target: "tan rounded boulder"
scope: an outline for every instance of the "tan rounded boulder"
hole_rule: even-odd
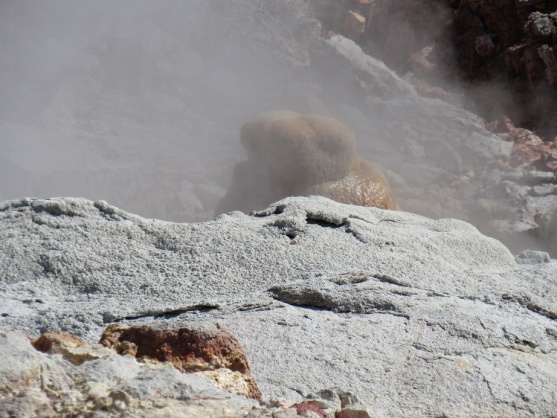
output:
[[[248,161],[239,163],[235,168],[231,186],[217,207],[216,214],[237,210],[247,212],[265,207],[271,203],[289,196],[307,196],[313,194],[325,196],[340,202],[368,206],[375,206],[388,209],[395,209],[394,200],[382,170],[375,165],[357,159],[355,151],[356,145],[354,135],[348,127],[334,118],[318,115],[304,115],[289,111],[274,111],[259,115],[244,124],[241,130],[241,142],[248,154]]]
[[[341,178],[350,172],[355,154],[355,139],[349,128],[336,119],[318,115],[302,115],[289,111],[277,111],[263,114],[247,122],[241,129],[241,142],[248,152],[248,158],[256,162],[259,169],[275,187],[287,194],[297,190],[301,191],[314,184]]]

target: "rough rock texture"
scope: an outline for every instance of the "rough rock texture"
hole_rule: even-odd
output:
[[[385,209],[394,209],[396,205],[387,179],[380,166],[361,161],[355,157],[355,139],[349,128],[334,118],[317,115],[302,115],[289,111],[276,111],[259,115],[244,124],[241,131],[241,141],[248,154],[248,161],[239,163],[236,167],[230,188],[217,207],[216,215],[238,209],[247,212],[255,208],[262,208],[275,201],[290,196],[306,196],[314,194],[324,196],[343,203],[379,207]]]
[[[334,79],[337,83],[328,85],[329,89],[326,93],[337,96],[337,100],[348,98],[355,100],[361,99],[367,96],[378,97],[385,99],[391,99],[408,96],[415,96],[416,92],[410,85],[403,80],[391,69],[378,59],[366,54],[351,40],[336,34],[329,39],[317,39],[310,46],[311,66],[317,70],[320,77],[324,77],[324,84],[327,85],[327,81]]]
[[[358,91],[345,100],[342,118],[354,131],[357,138],[365,138],[360,143],[361,155],[372,156],[388,169],[390,183],[401,209],[433,217],[455,217],[475,223],[483,232],[501,239],[516,252],[531,248],[550,252],[554,257],[557,253],[553,243],[552,228],[546,226],[556,207],[553,202],[556,195],[553,172],[547,172],[548,166],[539,164],[540,160],[526,164],[524,159],[518,158],[521,149],[544,156],[550,164],[552,158],[546,155],[553,145],[548,143],[531,146],[515,141],[510,133],[496,135],[487,129],[484,120],[459,107],[439,100],[417,96],[413,93],[387,95],[387,100],[378,98],[376,85],[393,86],[405,82],[392,73],[380,83],[374,74],[381,65],[369,59],[357,45],[349,40],[336,36],[329,40],[316,43],[314,55],[318,57],[315,69],[323,77],[324,83],[334,83],[336,72],[342,73],[344,91]],[[546,170],[538,175],[544,186],[543,195],[532,194],[528,199],[508,191],[503,177],[512,176],[518,188],[531,187],[531,165]],[[373,114],[374,126],[370,129],[366,118]],[[369,80],[369,88],[359,84],[359,80]],[[329,48],[336,48],[337,54],[323,53]],[[369,78],[362,77],[362,72],[369,74]],[[340,71],[325,71],[332,68]],[[381,138],[377,142],[370,138]]]
[[[238,341],[227,331],[217,324],[205,324],[201,323],[170,325],[163,323],[152,323],[143,325],[131,326],[116,324],[108,326],[101,336],[100,343],[108,347],[114,348],[117,352],[130,354],[139,359],[149,359],[162,362],[171,362],[176,369],[188,373],[203,371],[214,371],[220,369],[228,369],[233,372],[239,372],[248,387],[247,397],[261,399],[261,393],[252,377],[245,353]],[[218,374],[205,374],[206,377],[213,376],[218,379]]]
[[[505,169],[494,171],[491,184],[486,189],[489,198],[483,198],[478,201],[480,210],[485,213],[484,219],[491,219],[485,229],[492,230],[492,234],[508,241],[510,247],[517,252],[522,250],[526,246],[531,249],[549,252],[554,258],[557,253],[557,199],[556,190],[557,176],[552,172],[516,169],[512,170]],[[516,240],[517,234],[520,234],[521,240]]]
[[[557,225],[551,134],[552,108],[554,1],[466,1],[458,2],[381,0],[259,1],[245,0],[148,3],[123,0],[125,7],[86,11],[83,3],[2,3],[0,50],[9,59],[0,78],[0,142],[0,200],[31,196],[84,196],[90,199],[19,199],[0,205],[0,329],[19,333],[0,334],[0,410],[4,416],[109,415],[185,416],[296,416],[291,404],[311,404],[331,415],[360,416],[555,416],[556,412],[557,268],[555,264]],[[171,220],[207,220],[230,185],[233,167],[247,157],[238,140],[241,125],[260,112],[286,108],[304,114],[321,114],[342,121],[357,137],[357,158],[376,161],[385,167],[401,209],[436,218],[459,218],[503,239],[512,251],[463,222],[343,205],[321,198],[283,200],[249,217],[236,211],[205,224],[175,224],[134,216],[99,199],[145,216]],[[66,334],[78,346],[50,356],[34,350],[28,339],[60,328],[92,344],[109,324],[137,325],[154,319],[173,324],[203,320],[224,325],[242,343],[268,409],[247,410],[258,403],[218,390],[205,377],[182,374],[168,365],[142,363],[129,356],[108,356],[75,365],[63,358],[85,347]],[[516,96],[530,98],[527,114],[549,124],[538,140],[525,131],[487,129],[484,120],[458,106],[466,98],[434,83],[452,54],[443,41],[443,30],[451,30],[464,53],[456,57],[464,73],[476,78],[510,76]],[[504,108],[515,97],[503,98],[487,83],[479,94],[485,116]],[[205,372],[222,389],[242,393],[235,375],[221,369]],[[520,26],[510,28],[522,38],[506,57],[500,47],[517,12]],[[525,167],[521,153],[543,158]],[[329,32],[347,33],[361,44]],[[465,18],[453,26],[456,13]],[[445,80],[454,85],[454,72]],[[268,202],[245,210],[262,209]]]
[[[551,108],[555,105],[557,82],[557,56],[554,51],[557,40],[555,25],[557,21],[557,2],[550,0],[531,2],[492,2],[486,1],[468,2],[455,11],[453,25],[455,43],[458,53],[457,62],[463,74],[472,79],[489,79],[506,78],[511,91],[522,106],[515,107],[514,115],[521,122],[528,122],[539,127],[549,124],[555,129]]]
[[[292,408],[296,409],[298,415],[302,415],[308,412],[310,412],[314,414],[319,418],[328,418],[328,415],[321,409],[309,403],[305,402],[300,402],[302,403],[297,403],[292,405]]]
[[[518,264],[505,246],[465,222],[449,219],[433,220],[409,213],[346,205],[316,197],[286,199],[250,216],[235,211],[208,223],[178,224],[144,219],[100,202],[81,199],[20,200],[3,203],[0,213],[0,298],[2,331],[18,329],[33,337],[52,329],[67,330],[89,342],[97,341],[106,324],[117,322],[135,326],[155,318],[173,324],[202,320],[221,323],[241,342],[264,400],[284,397],[287,405],[307,401],[324,410],[337,405],[374,416],[474,415],[522,417],[555,415],[557,368],[557,264],[542,257],[529,257],[530,264]],[[74,377],[79,369],[79,381],[91,385],[97,382],[112,389],[99,392],[99,405],[140,405],[142,400],[165,392],[173,379],[189,383],[194,378],[167,367],[163,378],[153,370],[163,366],[137,363],[131,356],[109,356],[76,366],[56,355],[49,356],[34,350],[27,339],[19,337],[16,350],[11,343],[1,345],[10,355],[32,360],[2,362],[4,383],[18,380],[20,391],[41,391],[40,370],[50,373],[53,390],[64,387],[63,372]],[[176,396],[165,407],[194,407],[175,400],[196,399],[187,396],[202,386],[197,378],[187,389],[172,389]],[[224,395],[237,408],[234,394]],[[25,365],[25,372],[14,370],[15,365]],[[12,403],[30,398],[8,398]],[[92,389],[81,391],[87,398]],[[137,402],[115,391],[123,391]],[[40,368],[45,360],[52,366]]]
[[[354,163],[351,173],[347,176],[339,180],[316,185],[306,190],[302,195],[317,195],[327,197],[337,202],[362,206],[371,206],[383,209],[393,209],[398,208],[383,167],[369,162],[357,159]]]
[[[221,390],[199,376],[182,374],[167,364],[139,363],[129,356],[118,356],[113,350],[110,355],[97,359],[90,358],[79,364],[72,360],[58,355],[46,355],[34,349],[29,340],[13,332],[0,332],[2,360],[0,368],[0,417],[36,417],[91,416],[116,417],[127,416],[170,417],[198,416],[231,417],[245,416],[264,417],[282,412],[275,408],[260,408],[257,403]],[[96,351],[95,347],[82,343],[82,349]],[[53,339],[52,333],[44,339]]]
[[[312,4],[312,10],[316,17],[322,20],[326,29],[343,35],[358,42],[368,54],[382,60],[392,69],[400,74],[411,71],[419,77],[431,78],[432,73],[436,75],[443,74],[450,62],[447,58],[452,58],[447,50],[447,34],[451,19],[451,10],[446,3],[434,0],[422,0],[413,2],[380,0],[368,1],[351,0],[340,2],[332,0],[324,0]],[[351,30],[354,26],[342,27],[338,22],[353,21],[352,15],[364,17],[364,34]]]
[[[517,128],[509,118],[504,118],[503,121],[506,129],[506,133],[510,138],[513,143],[513,155],[517,156],[526,165],[532,166],[542,171],[549,171],[557,173],[557,138],[552,141],[545,141],[530,130],[522,128]]]

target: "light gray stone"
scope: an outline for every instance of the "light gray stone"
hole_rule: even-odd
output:
[[[2,361],[0,361],[0,395],[12,394],[31,389],[46,389],[56,391],[67,389],[66,376],[64,370],[46,355],[35,350],[26,336],[17,332],[0,332],[0,346]]]
[[[434,220],[407,213],[343,205],[324,198],[288,198],[250,216],[235,211],[204,224],[177,224],[141,218],[99,201],[72,198],[43,200],[23,198],[0,205],[0,298],[13,301],[3,307],[0,330],[20,329],[33,337],[48,329],[63,328],[96,343],[105,324],[115,321],[142,322],[157,319],[175,321],[200,319],[224,324],[244,346],[254,376],[265,398],[283,397],[290,403],[319,398],[334,404],[350,391],[372,416],[476,415],[531,416],[556,414],[557,394],[553,383],[557,378],[557,263],[518,264],[506,247],[464,222],[451,219]],[[205,385],[168,369],[153,371],[127,357],[89,361],[79,368],[64,368],[74,381],[105,393],[99,398],[113,406],[120,393],[133,409],[137,399],[150,400],[156,392],[171,386],[179,405],[195,401],[195,393],[208,393]],[[222,401],[242,406],[227,394]]]

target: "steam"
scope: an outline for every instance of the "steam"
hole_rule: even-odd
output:
[[[239,21],[225,14],[231,12],[230,7],[203,1],[94,1],[26,1],[0,3],[1,52],[4,57],[0,81],[0,139],[2,147],[0,200],[31,194],[35,196],[77,195],[92,199],[105,199],[128,210],[147,216],[186,220],[203,217],[203,212],[210,202],[198,201],[193,189],[198,183],[207,186],[199,193],[214,201],[225,191],[217,189],[231,168],[231,160],[240,160],[243,153],[238,140],[241,123],[264,107],[263,103],[279,85],[272,53],[240,42]]]
[[[459,166],[458,157],[442,155],[444,143],[432,151],[405,136],[409,125],[428,134],[430,116],[414,111],[412,98],[396,101],[363,95],[361,86],[346,78],[343,69],[333,68],[326,77],[316,72],[308,54],[316,27],[309,22],[311,4],[306,0],[236,0],[232,1],[68,0],[0,2],[0,52],[2,56],[0,80],[0,200],[23,197],[79,196],[94,200],[101,199],[139,215],[173,221],[199,221],[211,219],[217,204],[231,184],[234,165],[248,158],[238,139],[243,123],[261,112],[282,109],[333,116],[354,130],[363,157],[386,165],[396,195],[401,183],[408,182],[406,190],[446,180],[441,168]],[[438,28],[420,37],[412,36],[414,27],[405,20],[409,16],[401,16],[397,27],[377,27],[367,32],[392,31],[390,39],[401,50],[424,47],[445,36]],[[404,154],[416,156],[440,152],[437,167],[414,167],[406,163]],[[378,56],[402,74],[411,71],[418,74],[420,68],[395,56]],[[331,2],[314,3],[313,12],[327,25],[333,25]],[[402,209],[416,209],[411,200],[428,202],[437,197],[425,196],[400,198]],[[429,216],[461,217],[462,213],[449,209],[424,213]],[[425,16],[440,21],[447,18],[435,5]],[[370,55],[386,49],[384,45],[369,43]],[[446,66],[446,85],[451,84],[453,67]],[[375,15],[376,22],[387,21]]]

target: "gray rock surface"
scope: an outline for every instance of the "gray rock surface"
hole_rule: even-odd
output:
[[[324,198],[288,198],[250,216],[234,211],[207,223],[179,224],[141,218],[99,201],[71,198],[42,200],[20,199],[0,204],[0,331],[20,330],[33,337],[47,330],[61,328],[95,343],[106,324],[117,321],[133,323],[158,319],[173,321],[202,319],[221,323],[236,336],[245,349],[254,376],[266,399],[281,397],[295,403],[320,393],[353,394],[373,416],[551,416],[557,414],[557,262],[519,265],[506,247],[464,222],[451,219],[433,220],[412,214],[338,204]],[[150,397],[149,387],[156,387],[163,376],[125,377],[106,371],[122,381],[119,391]],[[90,362],[90,381],[98,366],[110,360],[101,359]]]
[[[405,96],[417,96],[415,90],[382,62],[364,53],[355,42],[340,35],[336,35],[327,40],[323,39],[316,39],[310,52],[313,66],[318,68],[324,82],[334,80],[340,84],[335,86],[344,97],[361,98],[367,96],[373,96],[385,99],[399,98]]]

